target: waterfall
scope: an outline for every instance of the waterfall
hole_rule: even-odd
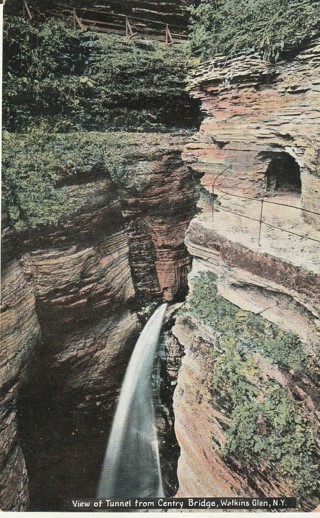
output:
[[[151,381],[155,355],[159,341],[161,328],[167,305],[163,304],[153,314],[145,326],[137,342],[133,352],[125,375],[102,469],[96,498],[115,498],[154,497],[163,496],[163,493],[155,419]]]

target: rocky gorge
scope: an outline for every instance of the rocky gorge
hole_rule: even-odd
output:
[[[92,464],[93,448],[100,458],[105,448],[106,419],[114,405],[129,356],[142,324],[146,305],[164,299],[169,301],[185,295],[190,257],[184,244],[184,237],[191,214],[195,212],[194,185],[192,176],[181,160],[181,150],[187,135],[144,135],[144,150],[140,150],[139,139],[133,139],[127,147],[123,167],[130,180],[117,189],[103,166],[84,167],[72,178],[62,170],[59,188],[66,189],[67,196],[76,202],[74,212],[50,231],[24,232],[3,270],[3,292],[5,305],[2,320],[3,336],[7,338],[7,357],[3,367],[8,379],[4,396],[12,426],[4,428],[4,441],[9,447],[4,452],[3,465],[16,474],[11,484],[6,482],[5,493],[18,500],[3,502],[7,507],[24,506],[27,500],[21,500],[20,484],[26,493],[27,478],[21,480],[13,463],[24,466],[24,461],[17,443],[16,412],[20,413],[20,421],[25,423],[22,441],[36,479],[31,481],[31,490],[37,495],[41,484],[41,499],[48,505],[69,494],[70,483],[80,484],[78,491],[89,492],[93,497],[99,471],[92,479],[92,472],[86,470],[86,477],[72,470],[73,458],[81,456],[80,451],[87,451]],[[64,474],[68,483],[65,496],[61,481],[66,462],[70,463],[70,474]],[[64,459],[59,459],[58,449],[65,443]],[[49,470],[46,484],[43,488],[43,470]],[[25,370],[29,371],[28,382],[23,375]],[[37,456],[33,455],[33,448],[37,448]],[[50,450],[53,456],[49,463]]]
[[[188,82],[189,96],[198,100],[189,106],[183,93],[184,128],[170,128],[161,116],[161,93],[155,105],[150,102],[152,91],[141,94],[148,104],[147,127],[157,121],[156,131],[133,131],[49,133],[42,146],[42,128],[26,145],[23,134],[3,136],[9,150],[4,163],[9,171],[15,159],[23,172],[17,191],[6,189],[7,201],[3,216],[2,320],[1,391],[0,506],[3,511],[62,510],[65,500],[77,494],[93,498],[121,381],[133,348],[147,316],[162,301],[173,303],[162,335],[168,358],[163,370],[163,406],[158,424],[166,492],[171,496],[297,496],[299,509],[310,510],[318,506],[317,467],[319,460],[319,397],[317,393],[319,341],[319,123],[319,46],[316,38],[289,59],[270,64],[256,55],[214,59],[197,67]],[[24,181],[31,183],[22,158],[28,148],[28,161],[39,164],[43,179],[48,168],[55,171],[53,192],[46,183],[34,184],[23,198]],[[136,117],[140,107],[127,99],[129,116]],[[171,82],[169,101],[179,98]],[[197,108],[200,104],[204,116],[199,129]],[[151,49],[151,44],[142,43],[135,49]],[[96,105],[97,91],[90,98],[91,107]]]
[[[185,147],[184,158],[202,183],[202,213],[192,220],[186,235],[187,247],[193,258],[192,272],[189,278],[190,293],[186,307],[177,318],[172,333],[185,352],[178,378],[174,401],[177,439],[182,450],[178,465],[179,495],[215,496],[219,495],[238,496],[242,494],[257,496],[303,493],[302,509],[306,510],[317,506],[316,485],[308,486],[314,476],[319,454],[319,412],[316,380],[318,368],[314,362],[319,353],[319,240],[319,214],[315,214],[319,190],[317,108],[319,101],[319,44],[315,42],[289,62],[267,67],[258,57],[242,57],[227,61],[220,58],[198,69],[191,80],[191,93],[201,99],[206,116],[194,141]],[[270,394],[277,395],[298,416],[295,424],[271,404]],[[301,432],[300,443],[308,468],[289,452]],[[261,241],[258,237],[261,199],[265,202]],[[284,432],[290,437],[290,449],[279,438]],[[275,219],[268,202],[278,205]],[[303,239],[299,230],[315,241]],[[300,184],[295,180],[295,170],[299,172]]]

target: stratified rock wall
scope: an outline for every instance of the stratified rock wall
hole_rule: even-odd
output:
[[[213,361],[210,353],[213,337],[200,326],[197,320],[192,321],[188,318],[178,317],[172,331],[179,344],[184,347],[185,355],[182,360],[182,365],[179,371],[178,382],[174,395],[175,430],[178,443],[181,449],[177,472],[179,484],[178,497],[208,497],[255,496],[255,491],[245,479],[231,467],[226,465],[217,451],[216,444],[223,441],[224,434],[223,429],[224,423],[228,423],[224,410],[215,408],[212,401],[213,396],[211,388],[212,382]]]
[[[275,195],[275,186],[268,182],[268,169],[272,163],[276,165],[282,160],[287,160],[290,167],[298,166],[301,177],[301,190],[302,206],[307,209],[319,212],[315,199],[319,190],[319,117],[317,108],[319,104],[319,81],[320,49],[319,42],[315,42],[307,49],[302,52],[289,62],[270,65],[256,56],[245,56],[228,60],[220,58],[199,68],[191,80],[190,87],[194,96],[202,101],[202,108],[207,116],[202,125],[196,142],[186,147],[185,159],[192,164],[194,169],[206,174],[203,183],[211,188],[214,183],[216,189],[228,190],[240,195],[255,196]],[[305,212],[305,219],[318,228],[320,224],[319,217]],[[222,172],[218,180],[214,179]]]
[[[214,373],[216,360],[212,354],[212,349],[220,337],[196,318],[188,316],[177,316],[172,332],[185,351],[178,377],[178,383],[174,396],[175,430],[181,453],[178,464],[179,496],[273,496],[287,493],[293,489],[286,485],[286,476],[280,484],[259,469],[249,471],[237,458],[225,463],[220,454],[220,449],[226,440],[226,432],[231,423],[230,409],[226,408],[221,404],[219,391],[213,390]],[[304,344],[305,350],[317,356],[319,352],[319,319],[314,305],[307,303],[308,299],[300,296],[268,278],[264,269],[257,275],[226,262],[222,251],[212,250],[209,244],[201,249],[190,241],[189,251],[194,255],[192,274],[189,279],[189,287],[193,290],[194,278],[203,272],[210,272],[217,276],[218,291],[220,295],[243,310],[262,316],[288,333],[293,333],[298,336]],[[268,382],[273,379],[288,392],[292,398],[303,402],[304,410],[313,423],[315,430],[319,427],[319,403],[315,382],[294,369],[289,372],[262,357],[252,355],[253,361],[257,362],[260,376]],[[253,257],[244,254],[247,264],[254,263]],[[314,277],[315,291],[320,292],[316,285],[319,281],[319,277]],[[303,505],[308,506],[307,497]]]
[[[196,205],[194,187],[194,179],[191,171],[183,163],[181,159],[181,149],[188,136],[162,135],[157,137],[154,135],[151,141],[146,139],[143,151],[137,152],[129,160],[127,167],[129,177],[134,179],[133,187],[127,187],[121,195],[124,214],[128,227],[130,243],[130,261],[135,285],[141,301],[145,302],[152,300],[155,296],[168,301],[184,297],[187,291],[187,275],[191,262],[184,243],[185,234],[191,218],[196,213]]]
[[[32,510],[59,510],[65,499],[77,493],[94,495],[114,407],[128,361],[141,327],[137,311],[153,309],[148,304],[185,295],[190,259],[184,241],[185,232],[195,209],[193,177],[181,160],[181,153],[187,135],[145,135],[137,134],[132,149],[115,175],[119,179],[124,173],[126,181],[115,184],[107,169],[109,165],[81,166],[75,175],[62,171],[57,187],[64,190],[74,209],[55,225],[26,230],[16,237],[12,247],[5,235],[7,265],[4,270],[5,278],[3,291],[5,315],[2,334],[6,344],[3,356],[7,390],[4,394],[10,413],[2,418],[12,423],[6,427],[5,472],[13,476],[13,483],[8,477],[3,486],[4,503],[1,509],[12,510],[15,504],[26,509],[28,498],[26,466],[19,445],[19,438],[22,443],[31,482]],[[20,433],[18,438],[15,410],[16,400],[18,404]],[[19,392],[25,370],[28,374],[24,390]],[[61,485],[62,477],[67,482]]]
[[[99,168],[92,171],[86,180],[77,185],[77,180],[72,184],[67,186],[68,197],[77,201],[78,210],[64,223],[55,228],[26,235],[23,245],[23,265],[31,280],[36,293],[36,305],[45,344],[44,349],[49,368],[52,368],[52,358],[59,368],[64,370],[68,385],[76,389],[74,377],[78,380],[77,388],[84,394],[92,392],[98,378],[102,383],[103,394],[114,377],[108,374],[109,365],[104,358],[110,357],[109,327],[115,323],[115,313],[117,322],[122,321],[121,329],[127,338],[118,336],[119,342],[114,352],[117,357],[128,345],[128,331],[138,327],[137,318],[125,310],[134,298],[135,294],[130,272],[128,243],[116,191],[107,172],[103,170],[104,178]],[[76,366],[85,351],[87,359],[87,370],[80,373]],[[103,334],[103,329],[107,338],[98,340],[97,334]],[[63,397],[62,385],[59,396]]]
[[[3,243],[2,256],[4,260],[2,266],[2,299],[1,328],[2,350],[0,360],[0,377],[1,381],[0,398],[0,474],[0,510],[26,511],[29,499],[27,471],[19,440],[17,414],[17,400],[24,389],[28,376],[28,369],[36,353],[40,337],[40,328],[35,309],[35,298],[21,266],[17,260],[12,257],[12,236],[5,220],[2,225],[3,237]]]
[[[189,283],[191,295],[201,271],[214,276],[219,296],[239,309],[239,323],[246,312],[257,315],[285,332],[299,337],[306,353],[315,359],[319,352],[319,231],[319,207],[319,137],[320,121],[317,109],[319,102],[319,44],[315,42],[289,62],[269,66],[256,56],[229,59],[219,58],[198,68],[190,82],[191,94],[202,101],[202,108],[206,115],[199,132],[185,148],[184,157],[187,164],[201,179],[202,193],[199,205],[203,212],[191,221],[185,242],[194,261]],[[214,388],[214,375],[219,355],[224,353],[221,333],[215,331],[194,315],[191,311],[177,316],[173,334],[185,351],[174,396],[175,428],[181,454],[178,464],[179,496],[271,496],[296,493],[287,476],[278,477],[271,473],[266,463],[257,461],[258,469],[250,467],[237,456],[224,456],[222,452],[232,423],[232,411],[221,395],[223,391]],[[314,374],[306,374],[301,364],[298,369],[287,369],[259,353],[247,353],[251,363],[265,385],[273,384],[301,409],[305,419],[310,419],[315,438],[319,427],[319,400],[316,389]],[[262,196],[267,201],[285,204],[283,208],[265,204],[263,218],[272,226],[259,225]],[[298,504],[304,509],[310,509],[316,505],[318,493],[311,493]],[[247,373],[249,382],[258,388],[259,382]],[[319,453],[319,442],[313,449],[314,461]],[[291,180],[296,172],[301,178],[301,186],[298,178]],[[300,205],[311,212],[300,213]],[[263,401],[266,396],[261,393],[257,401]],[[227,315],[222,313],[219,320],[227,319]],[[294,236],[294,232],[312,239]],[[278,231],[277,226],[290,232]],[[289,209],[286,204],[295,206]]]

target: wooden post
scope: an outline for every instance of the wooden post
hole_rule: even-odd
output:
[[[73,10],[73,29],[76,30],[76,20],[75,15],[76,17],[76,12],[74,8]]]
[[[126,17],[125,27],[126,29],[126,37],[130,39],[135,38],[133,37],[137,36],[137,32],[134,33],[132,29],[131,25],[128,18]]]
[[[27,3],[26,0],[23,0],[24,9],[26,13],[27,13],[30,20],[32,19],[32,15]]]
[[[263,213],[263,208],[264,200],[261,200],[261,208],[260,212],[259,227],[258,245],[259,246],[261,246],[260,242],[261,238],[262,223]]]
[[[174,42],[174,41],[169,28],[169,27],[168,23],[166,26],[165,33],[165,42],[167,46],[171,46]]]
[[[77,23],[81,31],[84,31],[86,28],[82,23],[80,18],[77,15],[75,9],[74,10],[74,17],[75,23]]]

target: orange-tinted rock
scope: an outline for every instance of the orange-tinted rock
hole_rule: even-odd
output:
[[[3,509],[26,508],[28,499],[26,466],[17,439],[16,398],[19,406],[20,432],[31,481],[31,495],[32,509],[52,510],[61,508],[64,499],[82,493],[93,497],[106,443],[108,430],[124,372],[141,326],[136,309],[156,300],[170,299],[185,291],[190,258],[184,243],[185,231],[195,210],[193,177],[181,160],[181,151],[187,136],[137,134],[137,144],[125,163],[128,181],[116,187],[105,167],[99,165],[82,171],[61,183],[78,208],[55,225],[26,231],[15,238],[15,245],[10,244],[10,231],[5,229],[6,256],[10,262],[4,273],[8,280],[3,292],[10,305],[20,304],[13,318],[9,310],[4,337],[6,344],[3,366],[9,380],[10,397],[6,394],[11,413],[2,420],[10,420],[6,427],[4,455],[6,481],[3,490]],[[16,379],[23,369],[28,373],[26,387],[19,391]],[[32,357],[39,333],[41,327],[42,340]],[[17,373],[11,370],[17,356]],[[19,255],[19,263],[12,258]]]
[[[258,56],[247,56],[226,60],[219,58],[209,64],[203,65],[191,81],[192,94],[202,101],[202,108],[207,117],[203,122],[197,139],[198,143],[187,146],[185,152],[185,160],[193,164],[193,169],[205,174],[203,184],[211,187],[215,181],[215,189],[227,190],[240,195],[255,196],[264,196],[274,193],[274,186],[268,184],[268,169],[272,163],[277,166],[280,160],[287,160],[290,168],[297,167],[301,176],[302,204],[304,208],[317,211],[314,202],[319,191],[319,163],[318,156],[320,127],[317,107],[319,103],[319,78],[320,49],[319,42],[315,41],[310,47],[299,54],[292,61],[271,65],[263,61]],[[319,217],[305,212],[305,218],[319,229],[320,223]],[[223,174],[217,179],[215,178],[225,170]]]
[[[122,196],[124,213],[128,227],[130,239],[130,259],[133,275],[138,294],[144,302],[150,300],[155,296],[163,297],[165,301],[170,301],[177,297],[183,297],[187,289],[187,275],[190,264],[190,257],[184,244],[184,237],[190,221],[196,210],[195,202],[194,181],[191,171],[184,165],[181,159],[181,149],[186,140],[187,136],[159,135],[146,140],[143,152],[137,153],[129,167],[130,175],[135,178],[134,188],[126,188]]]
[[[1,511],[26,511],[29,499],[27,471],[19,440],[17,413],[17,401],[23,392],[28,378],[28,370],[34,356],[37,352],[40,336],[40,328],[35,309],[35,299],[30,286],[18,261],[10,258],[11,239],[10,232],[4,221],[3,232],[6,251],[3,255],[4,261],[2,268],[2,293],[0,375],[1,382],[0,399],[0,507]]]
[[[216,275],[218,294],[243,310],[258,314],[287,332],[298,335],[306,350],[313,355],[319,354],[319,295],[320,291],[319,268],[319,216],[311,213],[300,214],[299,206],[318,213],[320,184],[318,159],[320,119],[317,107],[319,103],[319,42],[315,42],[291,61],[270,66],[256,56],[229,59],[219,58],[200,67],[191,80],[191,94],[202,101],[202,108],[206,115],[198,133],[184,149],[184,160],[201,179],[203,189],[199,205],[202,211],[191,223],[187,232],[186,243],[194,262],[188,284],[192,292],[193,276],[206,270]],[[172,332],[185,349],[174,398],[175,427],[181,454],[178,464],[179,496],[272,496],[292,493],[287,478],[277,479],[260,466],[259,470],[248,471],[236,457],[226,462],[218,449],[224,444],[231,417],[230,412],[218,404],[212,387],[214,364],[210,349],[215,340],[214,334],[196,318],[178,316]],[[287,372],[257,355],[252,355],[263,377],[273,380],[301,404],[315,431],[319,425],[319,402],[314,381],[295,371]],[[281,182],[290,172],[283,165],[282,159],[301,175],[301,196],[298,184]],[[262,226],[258,229],[262,196],[268,201],[288,203],[298,208],[278,207],[265,203]],[[316,504],[316,495],[299,502],[303,509],[311,510]],[[274,174],[282,174],[279,188]],[[219,197],[213,208],[213,193]],[[242,199],[233,195],[252,198]]]
[[[295,496],[288,477],[271,478],[266,464],[258,458],[256,467],[246,465],[241,459],[234,456],[226,461],[221,455],[220,450],[226,442],[226,433],[231,421],[228,410],[218,398],[218,394],[213,387],[215,360],[212,356],[212,347],[217,339],[214,331],[193,316],[178,316],[172,331],[185,351],[178,377],[178,384],[174,394],[175,428],[176,436],[181,449],[178,467],[179,488],[176,497],[274,497],[288,494]],[[256,353],[254,360],[259,367],[259,375],[268,380],[274,380],[290,394],[303,398],[305,403],[304,413],[315,423],[317,419],[317,401],[316,386],[309,380],[305,380],[285,372]],[[311,510],[317,500],[306,496],[298,501],[299,506],[306,510]]]

